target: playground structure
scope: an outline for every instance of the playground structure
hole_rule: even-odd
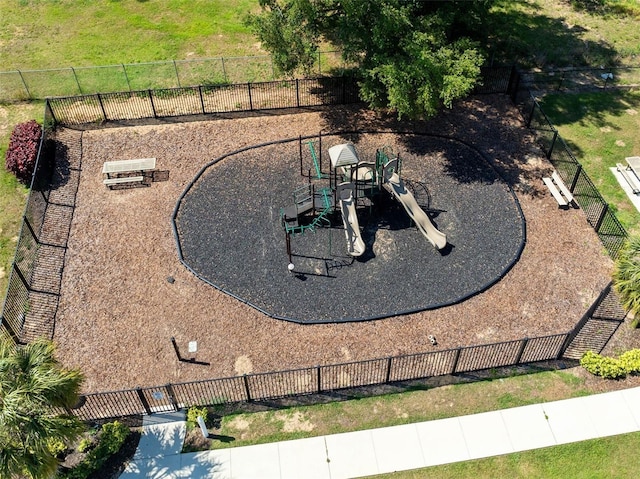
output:
[[[357,212],[358,200],[363,198],[373,199],[385,191],[401,204],[417,228],[437,250],[442,250],[447,244],[446,235],[437,229],[427,214],[418,204],[414,196],[406,187],[400,176],[401,161],[399,155],[394,153],[388,148],[377,149],[374,162],[361,160],[353,144],[349,143],[338,144],[328,148],[331,165],[330,173],[323,173],[313,142],[306,142],[312,157],[315,175],[308,169],[308,184],[293,191],[293,204],[281,209],[281,220],[286,236],[286,245],[290,266],[292,257],[291,236],[311,232],[322,226],[332,226],[333,213],[339,210],[347,243],[347,252],[354,257],[362,256],[367,249],[361,233]]]

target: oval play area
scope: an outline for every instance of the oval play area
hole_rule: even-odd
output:
[[[181,197],[174,212],[174,225],[179,253],[184,264],[199,278],[270,316],[303,323],[358,321],[388,317],[455,304],[491,286],[511,268],[521,253],[525,239],[525,220],[515,195],[478,151],[458,140],[414,134],[358,133],[289,140],[245,149],[217,159],[203,168]]]

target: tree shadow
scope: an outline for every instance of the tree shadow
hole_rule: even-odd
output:
[[[618,64],[618,53],[613,45],[603,39],[598,41],[582,39],[582,34],[587,30],[579,25],[571,25],[563,18],[553,18],[540,13],[541,7],[536,2],[528,3],[521,2],[518,8],[505,7],[495,8],[485,25],[486,29],[484,33],[488,47],[498,61],[515,62],[524,68],[554,68],[566,66],[578,67],[583,66],[607,65],[611,66]],[[585,7],[601,3],[597,0],[575,0],[571,3],[579,9],[580,4]]]

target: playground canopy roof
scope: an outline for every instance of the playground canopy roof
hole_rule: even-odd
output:
[[[335,170],[336,167],[343,166],[353,165],[357,164],[359,160],[354,146],[353,144],[341,144],[330,147],[328,150],[331,161],[332,166]]]

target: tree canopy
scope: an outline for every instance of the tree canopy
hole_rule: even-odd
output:
[[[82,423],[73,416],[56,412],[55,408],[70,408],[77,402],[79,389],[83,378],[80,372],[62,368],[54,357],[54,346],[50,341],[38,340],[25,346],[16,346],[5,335],[0,335],[0,477],[9,479],[15,477],[47,478],[54,476],[59,463],[51,451],[50,445],[52,441],[68,442],[74,439],[83,429]]]
[[[442,105],[450,107],[455,100],[467,96],[479,81],[480,67],[485,60],[481,47],[484,21],[494,0],[481,0],[460,2],[415,0],[260,0],[261,13],[249,17],[249,23],[264,47],[271,52],[275,66],[284,74],[292,74],[298,70],[309,71],[316,60],[319,47],[327,45],[340,50],[346,63],[354,65],[361,80],[360,87],[361,97],[373,107],[389,107],[397,111],[399,116],[417,117],[434,115]]]

